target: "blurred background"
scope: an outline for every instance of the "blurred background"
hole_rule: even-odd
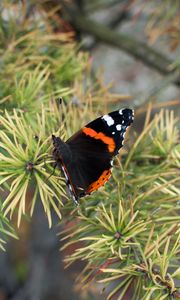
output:
[[[67,35],[75,45],[79,58],[72,63],[67,72],[71,73],[64,84],[59,75],[57,80],[61,86],[76,86],[80,74],[82,85],[91,85],[91,81],[98,82],[111,102],[116,105],[134,107],[137,114],[134,125],[137,130],[141,131],[148,105],[151,101],[153,114],[163,107],[172,108],[177,116],[179,112],[179,93],[180,79],[179,75],[180,57],[180,2],[175,0],[171,1],[165,0],[152,1],[138,0],[95,0],[39,1],[24,0],[20,1],[1,1],[0,31],[1,45],[0,59],[1,77],[10,80],[9,72],[13,72],[12,63],[9,63],[6,54],[11,44],[33,30],[42,26],[45,21],[48,33],[61,34]],[[59,220],[54,213],[53,218],[53,227],[49,229],[47,219],[42,208],[42,203],[37,203],[32,220],[23,218],[20,228],[16,229],[16,223],[12,219],[20,240],[9,239],[5,247],[7,252],[0,251],[0,300],[36,300],[105,299],[105,294],[101,295],[101,285],[91,284],[87,290],[83,291],[79,288],[78,283],[74,283],[84,264],[79,262],[64,270],[63,258],[69,253],[59,251],[63,244],[57,234],[67,225],[59,224]],[[3,93],[4,86],[1,80],[1,99],[5,99],[8,94]],[[90,79],[88,83],[82,75],[85,68]],[[87,61],[86,68],[78,66],[84,59],[84,54]],[[101,101],[101,111],[108,100],[104,97]],[[64,70],[69,61],[65,61],[58,74]],[[72,97],[74,102],[79,102],[78,93]],[[74,72],[79,67],[81,71]],[[56,89],[59,84],[55,81]],[[36,60],[37,56],[30,58]],[[29,200],[32,194],[28,194]],[[22,69],[22,73],[26,71]]]

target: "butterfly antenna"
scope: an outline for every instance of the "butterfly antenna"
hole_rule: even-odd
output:
[[[54,163],[54,165],[52,173],[46,178],[45,182],[47,182],[47,181],[50,177],[54,175],[56,167],[57,167],[57,163]],[[43,158],[44,162],[44,166],[47,167],[46,160],[48,158],[52,158],[52,156],[48,156],[47,154],[47,156]]]
[[[51,176],[53,176],[55,172],[57,165],[57,163],[55,163],[53,169],[52,173],[46,178],[45,182],[47,182]]]
[[[64,105],[65,103],[62,97],[60,97],[56,99],[57,104],[59,112],[59,120],[60,124],[63,124],[63,120],[65,119],[64,109]],[[61,132],[61,129],[60,130]]]

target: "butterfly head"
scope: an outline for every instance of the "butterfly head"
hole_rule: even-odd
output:
[[[53,135],[52,134],[52,138],[54,147],[53,152],[53,156],[56,162],[59,162],[64,161],[65,163],[69,163],[71,160],[72,154],[70,149],[68,145],[60,139],[60,138]]]

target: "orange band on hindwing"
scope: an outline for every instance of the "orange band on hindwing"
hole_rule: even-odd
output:
[[[106,181],[110,178],[111,174],[110,168],[109,170],[105,170],[98,179],[98,180],[94,182],[88,187],[87,192],[88,193],[90,193],[98,189],[103,185],[104,185]]]
[[[98,140],[98,139],[105,143],[106,144],[107,144],[109,152],[113,152],[115,149],[115,143],[113,139],[113,138],[106,136],[104,133],[100,132],[98,133],[94,130],[90,128],[86,127],[85,127],[82,129],[83,133],[84,133],[89,136]]]

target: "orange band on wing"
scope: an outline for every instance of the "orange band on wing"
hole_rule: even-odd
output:
[[[107,136],[101,132],[98,133],[94,130],[90,128],[86,127],[85,126],[82,130],[85,134],[96,139],[100,139],[102,141],[106,144],[107,144],[109,152],[113,152],[115,149],[115,143],[113,139],[113,138]]]
[[[98,180],[94,182],[88,187],[87,192],[88,193],[90,193],[98,189],[109,179],[111,175],[111,171],[109,170],[105,170],[98,179]]]

